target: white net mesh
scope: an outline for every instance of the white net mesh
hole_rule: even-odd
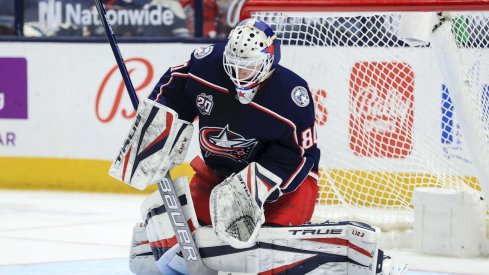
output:
[[[350,14],[343,13],[301,14],[262,13],[252,15],[269,23],[282,41],[282,64],[292,69],[307,80],[314,95],[316,107],[319,144],[322,153],[320,168],[320,194],[315,214],[315,219],[349,220],[361,220],[389,229],[411,227],[413,222],[411,199],[415,187],[436,187],[468,190],[479,193],[489,185],[489,13],[464,13],[446,17],[436,25],[438,35],[452,40],[454,47],[448,49],[449,56],[454,58],[452,63],[440,64],[436,57],[434,43],[423,46],[410,46],[397,36],[403,13],[375,13]],[[441,25],[448,26],[448,33],[442,33]],[[445,66],[457,67],[447,74]]]

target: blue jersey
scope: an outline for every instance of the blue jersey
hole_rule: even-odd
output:
[[[252,102],[248,104],[241,104],[236,97],[236,91],[232,82],[224,71],[223,64],[224,44],[216,44],[195,50],[187,63],[169,69],[161,78],[149,97],[175,110],[181,119],[192,122],[197,117],[199,121],[199,139],[202,156],[206,164],[220,175],[225,176],[241,171],[251,162],[257,162],[278,176],[282,179],[281,190],[285,193],[294,191],[308,175],[317,176],[320,153],[317,147],[314,126],[315,118],[314,105],[306,81],[285,67],[277,66],[273,73],[259,88]]]

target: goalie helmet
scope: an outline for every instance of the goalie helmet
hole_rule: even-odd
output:
[[[239,101],[245,105],[251,102],[258,89],[258,85],[269,77],[280,60],[280,42],[271,28],[264,22],[254,19],[246,19],[239,23],[237,27],[231,31],[224,51],[223,58],[224,68],[227,74],[234,83]]]

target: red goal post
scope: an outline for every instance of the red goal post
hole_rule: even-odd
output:
[[[346,220],[362,220],[389,229],[410,228],[413,223],[413,206],[411,200],[414,190],[419,187],[434,187],[457,190],[469,190],[482,196],[489,194],[489,86],[489,1],[429,0],[366,1],[288,0],[269,1],[261,0],[248,0],[241,10],[241,19],[252,16],[268,22],[276,31],[283,44],[282,64],[297,72],[308,81],[316,103],[319,144],[322,151],[320,190],[315,216],[319,219]],[[422,31],[410,27],[425,21],[432,24],[420,37],[430,39],[422,44],[414,44]],[[409,19],[411,15],[422,16]]]

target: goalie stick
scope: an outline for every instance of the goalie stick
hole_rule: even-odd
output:
[[[173,182],[168,172],[162,181],[157,183],[158,188],[163,200],[165,208],[169,216],[176,237],[183,253],[183,257],[187,264],[189,274],[209,275],[217,274],[217,271],[208,268],[203,262],[188,225],[187,220],[183,213],[181,204],[177,197]],[[121,53],[118,46],[112,29],[108,22],[105,9],[100,0],[94,0],[101,21],[110,44],[129,95],[134,109],[137,109],[139,102],[126,67]]]

